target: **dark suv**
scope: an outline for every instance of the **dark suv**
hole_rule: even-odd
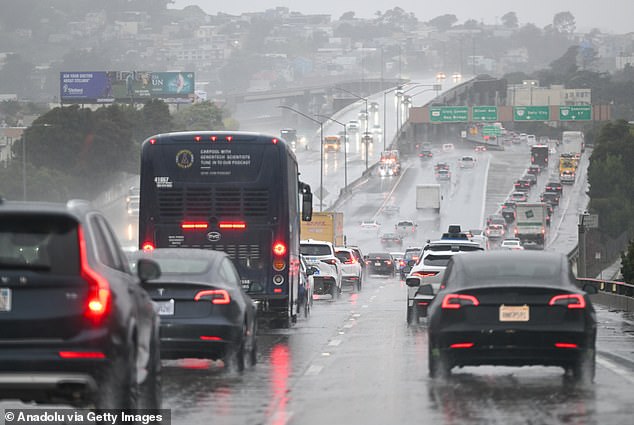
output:
[[[75,406],[93,406],[99,409],[161,408],[158,320],[151,299],[139,282],[160,276],[159,266],[151,260],[138,260],[138,277],[131,274],[127,261],[107,221],[85,201],[70,201],[66,204],[8,202],[0,199],[0,359],[0,399],[17,399],[39,403],[63,403]]]

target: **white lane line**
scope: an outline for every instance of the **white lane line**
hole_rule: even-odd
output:
[[[355,313],[351,316],[357,318],[361,316],[361,314],[359,313]],[[366,307],[368,306],[364,306],[362,307]]]
[[[363,305],[362,308],[367,308],[370,306],[366,305]]]
[[[315,376],[319,374],[323,369],[323,366],[317,365],[311,365],[306,371],[304,375],[307,376]]]
[[[355,325],[352,323],[347,324],[343,325],[343,328],[349,329],[353,327]]]
[[[338,346],[340,345],[342,341],[337,339],[332,339],[328,344],[328,346]]]
[[[485,210],[486,204],[486,199],[488,180],[489,174],[489,170],[491,159],[490,154],[487,158],[486,166],[485,171],[485,181],[483,186],[482,203],[481,213],[479,223],[484,223]]]
[[[596,360],[597,363],[606,368],[625,379],[632,384],[634,384],[634,374],[609,360],[601,356],[597,355]]]

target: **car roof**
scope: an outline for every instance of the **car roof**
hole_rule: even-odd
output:
[[[85,216],[91,212],[98,212],[89,201],[74,199],[64,203],[29,201],[13,201],[0,198],[0,212],[6,213],[27,214],[40,215],[47,214],[71,217],[81,222]]]

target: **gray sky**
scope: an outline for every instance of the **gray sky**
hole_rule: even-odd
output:
[[[516,12],[521,25],[530,22],[541,28],[551,23],[554,15],[559,12],[569,11],[575,16],[578,31],[587,31],[593,28],[598,28],[603,32],[622,34],[634,31],[634,0],[628,0],[487,0],[316,0],[232,0],[225,2],[217,0],[176,0],[171,7],[180,9],[188,5],[196,4],[208,13],[214,15],[220,12],[238,15],[244,12],[256,12],[279,6],[284,6],[301,13],[324,13],[332,15],[333,19],[338,19],[344,12],[354,11],[357,17],[367,18],[372,17],[377,10],[384,12],[397,6],[408,12],[413,12],[420,21],[427,21],[439,15],[448,14],[456,15],[460,23],[472,18],[487,24],[492,24],[507,12],[512,11]]]

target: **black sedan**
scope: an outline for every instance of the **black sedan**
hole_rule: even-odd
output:
[[[365,256],[366,268],[368,274],[375,274],[388,275],[394,278],[395,274],[394,260],[391,254],[387,253],[371,253]]]
[[[256,308],[252,300],[242,289],[239,275],[227,254],[217,251],[198,249],[164,249],[142,252],[129,253],[132,265],[140,258],[151,258],[161,266],[161,278],[145,282],[144,287],[153,299],[161,319],[160,332],[161,359],[194,358],[223,359],[225,363],[242,371],[246,366],[255,364],[257,355],[256,342]]]
[[[446,270],[445,280],[428,310],[429,360],[429,372],[432,377],[448,375],[454,366],[483,365],[502,365],[511,366],[534,365],[560,366],[582,382],[591,382],[594,376],[595,365],[596,315],[587,293],[578,288],[566,257],[557,253],[520,251],[488,251],[482,254],[453,256]],[[590,293],[597,293],[594,287],[587,285],[582,288]]]
[[[403,243],[403,237],[400,235],[396,233],[386,233],[382,235],[381,234],[380,241],[381,243],[384,248],[391,247],[402,247]]]

